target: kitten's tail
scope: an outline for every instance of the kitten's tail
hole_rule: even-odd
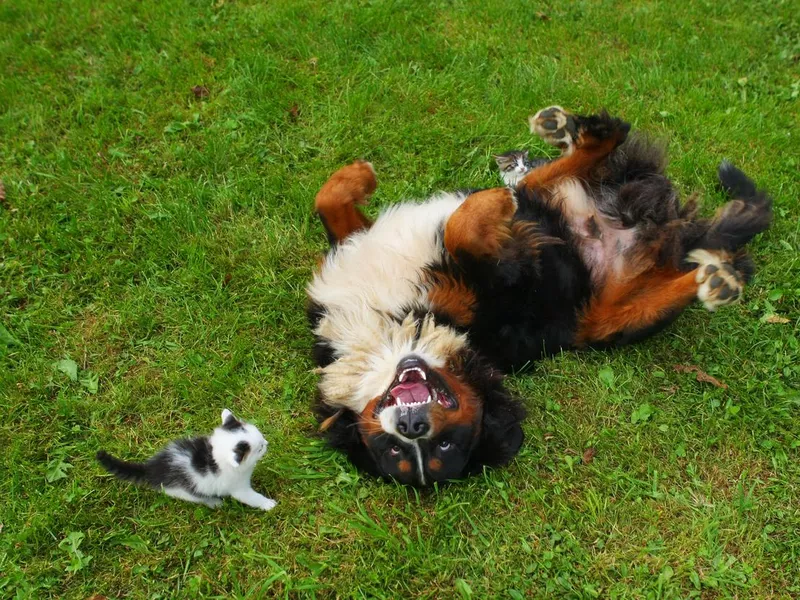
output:
[[[142,485],[149,485],[149,481],[146,464],[142,463],[134,463],[121,460],[114,457],[103,450],[97,452],[96,458],[105,469],[120,479]]]

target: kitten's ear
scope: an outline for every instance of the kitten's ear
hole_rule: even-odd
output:
[[[503,171],[507,168],[509,163],[509,158],[505,153],[500,155],[493,155],[495,161],[499,169]]]
[[[222,418],[222,428],[228,431],[235,431],[243,428],[242,422],[237,419],[230,410],[224,409],[221,416]]]
[[[230,459],[231,465],[234,469],[238,468],[245,458],[249,453],[251,449],[249,444],[245,441],[239,441],[236,445],[230,455]]]
[[[527,161],[529,157],[529,151],[527,150],[526,149],[523,153],[523,159]]]

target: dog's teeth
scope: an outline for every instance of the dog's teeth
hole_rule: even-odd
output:
[[[424,382],[427,378],[425,371],[421,369],[416,367],[412,367],[405,370],[401,373],[398,379],[401,384],[406,381],[411,373],[417,373]]]

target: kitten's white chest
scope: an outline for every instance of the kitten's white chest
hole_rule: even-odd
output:
[[[530,170],[523,158],[517,158],[513,166],[502,171],[502,177],[506,185],[510,187],[515,187]]]

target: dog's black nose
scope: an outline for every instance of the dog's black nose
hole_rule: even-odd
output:
[[[418,411],[411,410],[400,414],[396,425],[398,432],[408,439],[415,439],[424,435],[429,431],[430,427],[427,421],[426,416]]]

